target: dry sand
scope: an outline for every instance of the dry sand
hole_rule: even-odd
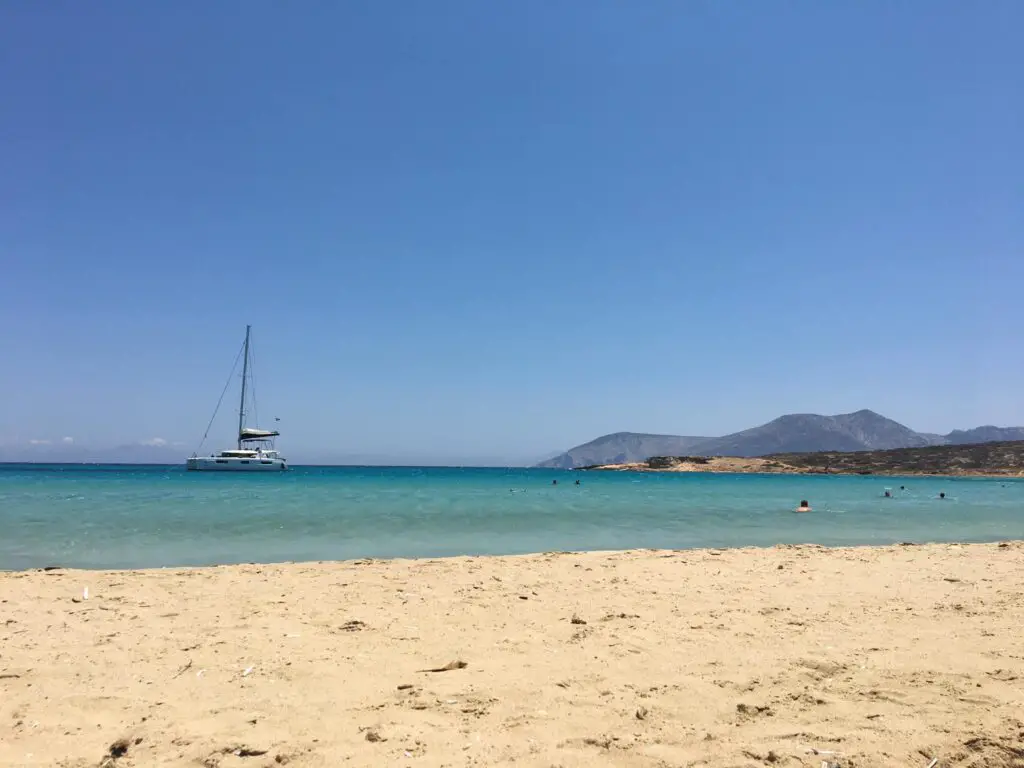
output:
[[[1024,766],[1024,544],[996,545],[940,545],[828,550],[811,546],[756,550],[551,554],[520,557],[229,567],[122,572],[57,571],[0,574],[0,764],[7,766],[494,766],[822,766],[939,766]]]

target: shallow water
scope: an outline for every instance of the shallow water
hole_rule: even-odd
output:
[[[466,554],[508,554],[556,550],[768,546],[780,543],[851,545],[936,541],[987,541],[1024,538],[1024,480],[701,474],[658,474],[467,468],[301,467],[282,474],[188,473],[181,467],[76,465],[0,465],[0,570],[48,566],[106,568],[344,559],[366,557],[429,557]],[[815,508],[809,515],[791,512],[802,498]],[[893,488],[894,498],[883,497],[884,488]]]

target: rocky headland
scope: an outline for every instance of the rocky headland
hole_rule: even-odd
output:
[[[923,475],[967,476],[1024,476],[1024,440],[964,445],[945,445],[849,452],[778,453],[761,457],[697,456],[654,456],[643,461],[588,466],[581,469],[656,472],[709,472],[732,473]]]

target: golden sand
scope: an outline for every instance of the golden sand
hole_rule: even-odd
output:
[[[921,766],[1020,766],[1024,755],[1024,544],[827,549],[812,546],[718,551],[653,551],[227,567],[126,572],[40,571],[0,575],[0,766],[186,766],[263,768],[281,766],[822,766]]]

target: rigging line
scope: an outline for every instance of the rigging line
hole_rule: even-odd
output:
[[[204,433],[203,437],[196,452],[201,449],[207,438],[210,429],[215,419],[227,390],[231,383],[234,373],[237,368],[238,362],[244,349],[244,342],[234,361],[233,365],[219,399],[217,405]]]

